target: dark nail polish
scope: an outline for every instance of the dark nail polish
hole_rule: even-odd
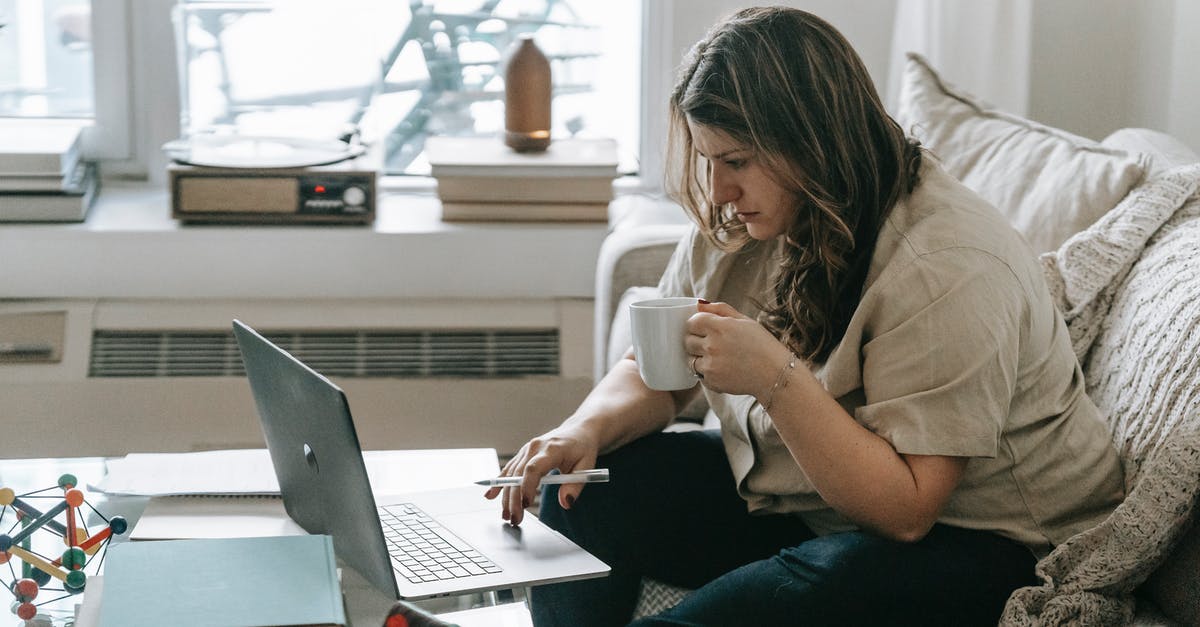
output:
[[[707,300],[702,298],[699,298],[698,301],[701,304],[711,304],[710,301]]]
[[[575,500],[575,495],[568,495],[565,497],[567,508],[569,509],[574,506]]]
[[[522,506],[523,508],[527,508],[531,505],[530,500],[528,497],[523,497],[522,500]]]
[[[505,509],[502,512],[502,517],[505,521],[510,519],[510,514],[509,510]]]

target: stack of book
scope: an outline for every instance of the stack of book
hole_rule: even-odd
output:
[[[95,164],[84,161],[80,158],[81,125],[73,122],[9,119],[0,121],[0,221],[83,221],[98,191],[99,179]]]
[[[608,139],[556,139],[544,153],[516,153],[498,138],[478,137],[431,137],[426,141],[425,152],[435,178],[443,211],[443,221],[607,221],[609,204],[613,198],[612,182],[617,175],[617,153],[615,141]]]

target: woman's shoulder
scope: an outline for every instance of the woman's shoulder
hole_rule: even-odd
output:
[[[927,158],[922,167],[920,181],[913,192],[894,206],[881,230],[872,262],[872,273],[876,278],[887,270],[912,264],[934,271],[947,269],[964,273],[987,272],[1009,272],[1018,277],[1038,272],[1036,256],[1017,232],[990,203],[945,172],[935,160]]]

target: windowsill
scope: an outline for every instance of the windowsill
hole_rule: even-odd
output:
[[[434,195],[436,188],[436,180],[430,176],[411,176],[383,175],[379,180],[380,189],[390,192]],[[657,191],[658,186],[639,175],[620,175],[613,182],[615,192],[619,195],[626,194],[652,194]]]
[[[0,298],[433,298],[592,298],[596,257],[609,225],[600,223],[445,223],[440,220],[440,204],[434,196],[384,192],[381,196],[376,221],[372,226],[185,226],[170,217],[167,191],[145,183],[107,182],[84,224],[0,224],[0,250],[6,270],[0,277]],[[614,203],[613,215],[626,215],[631,205],[661,207],[660,202],[629,195]]]

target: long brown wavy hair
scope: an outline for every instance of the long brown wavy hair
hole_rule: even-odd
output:
[[[796,217],[786,236],[785,253],[770,302],[763,304],[759,320],[795,353],[813,362],[823,362],[841,339],[860,299],[877,236],[890,208],[917,185],[922,150],[887,113],[864,64],[844,37],[826,21],[798,9],[774,7],[743,9],[717,25],[692,48],[684,62],[670,100],[667,192],[689,212],[707,238],[725,251],[738,251],[753,242],[730,206],[711,206],[707,192],[708,165],[695,149],[687,121],[721,132],[754,151],[756,158],[796,200]]]

